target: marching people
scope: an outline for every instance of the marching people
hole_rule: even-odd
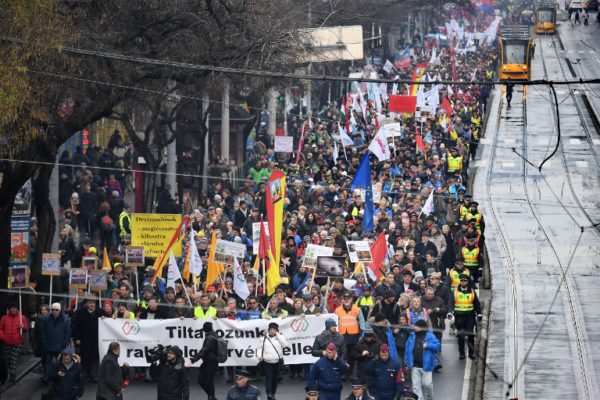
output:
[[[381,343],[375,334],[372,328],[367,326],[362,331],[364,335],[357,343],[353,350],[354,351],[353,358],[357,363],[357,370],[358,378],[363,380],[368,384],[370,381],[369,367],[371,362],[378,354]]]
[[[343,357],[346,352],[344,337],[337,332],[337,324],[335,320],[330,318],[325,321],[325,330],[316,337],[312,347],[312,357],[319,357],[326,356],[327,352],[327,348],[330,343],[336,345],[336,354],[343,358]]]
[[[229,390],[227,394],[226,400],[261,400],[261,393],[259,389],[253,385],[249,384],[248,373],[246,370],[240,368],[235,370],[235,385],[231,388]]]
[[[120,368],[118,360],[120,353],[120,345],[116,342],[110,342],[107,353],[104,356],[99,367],[98,383],[96,395],[96,400],[122,400],[122,394],[124,389],[125,377],[127,376],[129,369],[129,364],[126,363]]]
[[[465,359],[465,335],[468,343],[468,355],[470,359],[475,359],[475,337],[474,330],[476,322],[481,320],[481,309],[479,300],[475,291],[470,285],[470,277],[466,274],[459,275],[460,283],[458,287],[452,291],[448,307],[449,311],[448,319],[453,318],[457,332],[459,351],[459,359]]]
[[[365,382],[360,379],[351,379],[351,386],[352,392],[344,400],[375,400],[375,398],[370,395],[367,390]]]
[[[370,377],[370,386],[371,394],[378,400],[394,399],[399,395],[404,392],[404,388],[403,384],[404,378],[402,366],[400,362],[391,358],[389,346],[384,342],[378,349],[378,355],[371,363],[368,367],[368,374]]]
[[[188,370],[185,366],[181,351],[178,346],[170,346],[164,349],[164,354],[161,353],[158,360],[153,360],[150,364],[150,374],[153,379],[158,381],[157,390],[157,400],[189,400],[189,383]]]
[[[308,385],[317,387],[319,391],[319,400],[340,400],[343,386],[343,376],[349,370],[349,366],[337,352],[337,346],[331,342],[327,344],[326,348],[318,361],[311,367],[308,380]]]
[[[305,390],[306,397],[305,400],[318,400],[319,398],[319,392],[317,387],[315,386],[307,386]]]
[[[290,347],[288,343],[279,331],[279,325],[274,322],[270,322],[268,326],[268,333],[263,337],[262,342],[259,348],[258,355],[259,363],[261,363],[263,371],[265,377],[265,381],[267,400],[273,400],[276,394],[279,376],[280,365],[283,361],[283,351],[286,347]]]
[[[409,337],[406,344],[404,363],[411,372],[412,390],[420,399],[433,400],[433,379],[432,374],[437,362],[437,354],[440,348],[440,343],[433,333],[428,330],[427,322],[420,320],[415,324],[414,331]]]
[[[195,363],[202,358],[202,363],[199,370],[198,377],[198,383],[208,396],[208,400],[215,400],[215,387],[214,376],[218,368],[217,353],[218,349],[217,336],[213,329],[213,325],[212,322],[205,322],[202,329],[204,336],[204,340],[202,348],[197,352],[195,356],[191,357],[191,364]]]
[[[359,339],[361,331],[365,329],[365,323],[363,315],[361,311],[357,306],[353,304],[353,296],[351,292],[346,291],[342,296],[342,305],[335,309],[335,313],[338,317],[339,328],[338,330],[339,334],[343,336],[346,349],[345,353],[346,357],[345,361],[351,366],[347,374],[352,374],[354,363],[354,347]]]
[[[98,364],[99,360],[98,347],[98,319],[102,317],[101,310],[97,308],[97,300],[92,297],[85,298],[84,306],[75,312],[73,320],[73,338],[75,345],[79,348],[79,352],[81,359],[81,363],[85,376],[86,380],[98,382]]]
[[[62,350],[68,347],[71,341],[71,324],[67,316],[62,312],[60,303],[56,302],[51,305],[50,314],[43,322],[43,326],[41,334],[41,338],[43,346],[46,352],[44,358],[44,365],[45,375],[43,378],[44,382],[47,382],[49,370],[52,365],[53,360],[55,360]]]
[[[83,395],[84,391],[84,385],[83,370],[80,363],[79,357],[67,346],[60,354],[57,360],[53,361],[48,372],[48,378],[52,383],[51,388],[52,400],[75,400]]]

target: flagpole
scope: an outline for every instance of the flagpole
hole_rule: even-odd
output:
[[[341,142],[343,148],[344,154],[344,156],[347,162],[349,162],[348,159],[344,143],[343,142],[342,140],[342,144]]]

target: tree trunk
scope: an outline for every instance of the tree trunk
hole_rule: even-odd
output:
[[[2,199],[0,202],[0,277],[0,288],[7,288],[8,276],[8,267],[10,262],[11,248],[11,219],[15,195],[13,194],[9,199],[8,196],[0,195]],[[7,293],[2,293],[0,296],[0,303],[6,304],[7,298]],[[0,192],[5,192],[4,187]]]
[[[42,254],[51,251],[52,244],[56,226],[56,222],[52,205],[49,199],[49,185],[54,165],[52,164],[41,165],[38,173],[37,178],[33,180],[33,193],[36,207],[35,210],[38,222],[38,237],[37,244],[33,258],[31,261],[31,276],[38,277],[41,273]]]

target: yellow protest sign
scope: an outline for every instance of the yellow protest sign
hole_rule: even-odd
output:
[[[160,256],[169,243],[175,233],[181,222],[182,216],[178,214],[132,214],[131,219],[131,246],[144,246],[144,256],[150,258]],[[175,257],[181,257],[182,251],[181,240],[177,240],[172,248]]]

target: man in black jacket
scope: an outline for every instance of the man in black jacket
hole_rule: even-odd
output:
[[[102,311],[97,306],[95,298],[91,297],[84,298],[84,307],[77,310],[74,315],[73,322],[73,337],[76,346],[79,346],[81,358],[81,364],[83,368],[86,380],[90,380],[96,382],[98,381],[98,363],[99,359],[98,346],[98,319],[102,316]]]
[[[157,391],[157,400],[189,400],[189,379],[187,369],[184,364],[182,353],[178,346],[169,346],[160,358],[159,362],[153,362],[150,367],[150,374],[153,379],[158,380]]]
[[[203,345],[196,355],[191,358],[191,362],[194,363],[201,359],[203,362],[199,369],[198,379],[198,383],[207,394],[209,400],[216,400],[215,393],[214,376],[218,369],[217,353],[218,349],[217,335],[213,330],[213,326],[211,322],[205,322],[203,326],[203,331],[205,335]]]
[[[122,396],[124,376],[128,373],[129,366],[126,362],[123,367],[119,367],[118,360],[120,353],[120,345],[116,342],[109,343],[109,348],[101,363],[99,370],[99,377],[96,398],[98,400],[121,400]]]

